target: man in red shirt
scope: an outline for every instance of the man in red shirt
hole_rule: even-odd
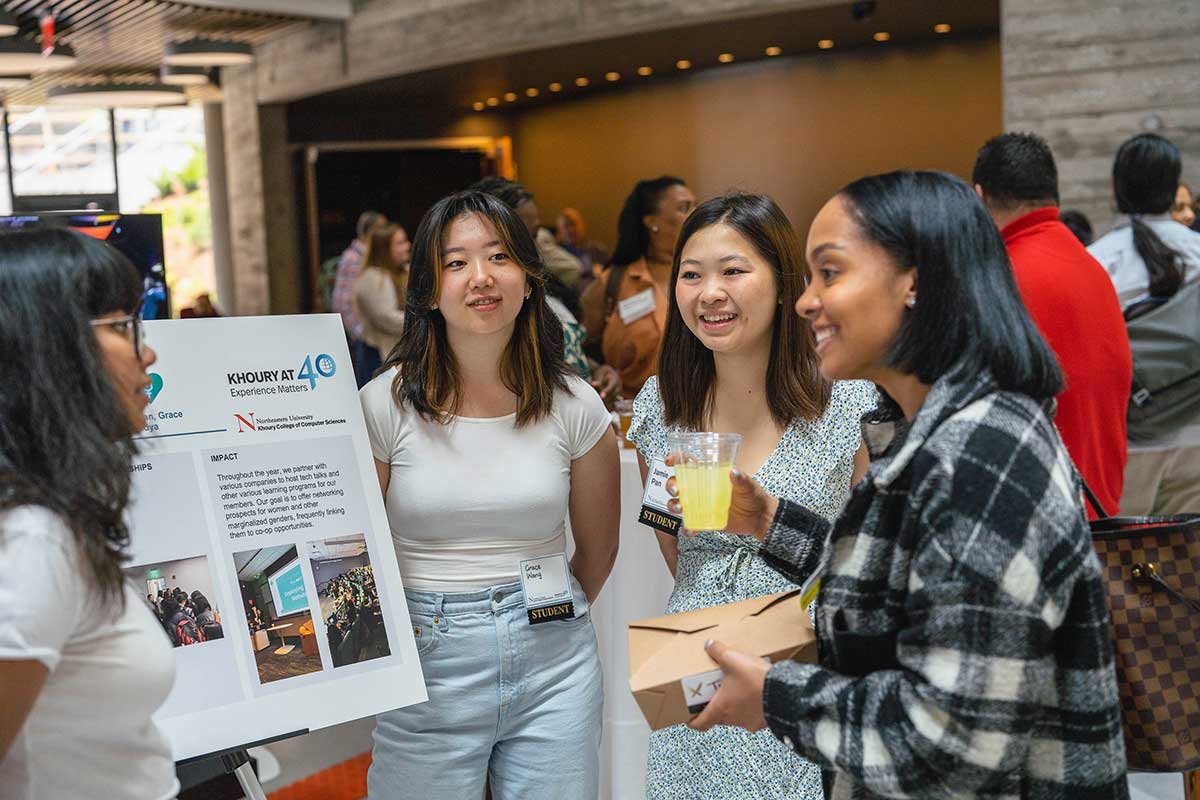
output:
[[[1034,322],[1057,357],[1067,386],[1057,399],[1056,426],[1080,473],[1110,515],[1117,514],[1127,453],[1126,418],[1132,378],[1132,359],[1125,323],[1113,285],[1105,270],[1059,220],[1057,171],[1052,152],[1044,140],[1033,134],[1007,133],[989,140],[979,151],[973,173],[974,186],[999,228],[1011,260],[1019,291]]]

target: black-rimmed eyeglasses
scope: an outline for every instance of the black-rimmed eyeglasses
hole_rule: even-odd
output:
[[[90,324],[94,327],[106,327],[123,336],[131,339],[135,356],[140,360],[142,356],[142,345],[145,341],[144,336],[143,321],[139,312],[131,315],[113,318],[102,318],[90,320]]]

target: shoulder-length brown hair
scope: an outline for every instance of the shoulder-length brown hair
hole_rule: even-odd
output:
[[[392,385],[392,394],[397,404],[409,404],[423,419],[448,423],[461,406],[461,376],[447,337],[444,316],[434,307],[440,293],[446,235],[454,221],[466,215],[479,214],[495,227],[502,247],[526,273],[530,292],[517,317],[514,331],[501,361],[500,372],[503,385],[517,396],[516,426],[521,426],[539,420],[551,412],[555,390],[567,391],[568,368],[563,359],[564,336],[562,327],[545,302],[544,268],[531,235],[515,212],[498,199],[479,191],[465,191],[443,198],[424,215],[414,238],[407,291],[404,328],[400,341],[382,366],[399,368]]]
[[[406,265],[397,262],[392,255],[392,240],[395,234],[401,230],[400,225],[390,224],[378,225],[370,232],[363,260],[363,267],[376,267],[384,270],[391,276],[400,304],[403,305],[408,281],[408,271]]]
[[[676,301],[674,288],[679,276],[681,253],[688,240],[701,230],[718,223],[728,225],[741,234],[772,267],[779,296],[772,331],[772,339],[765,390],[770,411],[777,424],[786,427],[797,417],[812,420],[824,413],[831,396],[831,384],[820,375],[812,328],[795,314],[793,308],[804,288],[808,273],[799,240],[787,217],[770,197],[752,194],[730,193],[709,200],[697,207],[684,223],[674,252],[667,323],[658,363],[658,380],[666,424],[701,430],[712,410],[715,369],[713,354],[685,325]]]

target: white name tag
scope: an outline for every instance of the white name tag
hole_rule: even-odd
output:
[[[664,460],[656,459],[649,466],[641,511],[639,515],[639,522],[672,535],[677,535],[681,525],[681,517],[673,514],[668,509],[668,503],[671,497],[666,488],[667,481],[674,476],[674,469],[665,465]]]
[[[627,325],[654,312],[656,306],[653,287],[618,302],[618,312],[623,322]]]
[[[574,618],[573,600],[568,563],[565,554],[560,553],[521,561],[519,569],[529,623],[536,624],[557,619]]]
[[[697,714],[710,702],[720,688],[723,678],[723,670],[718,669],[687,677],[681,680],[685,700],[689,713]]]

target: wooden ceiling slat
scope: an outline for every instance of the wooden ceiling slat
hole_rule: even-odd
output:
[[[37,15],[48,6],[58,19],[59,40],[75,48],[78,60],[74,69],[55,72],[38,73],[28,86],[7,92],[3,99],[6,107],[44,105],[47,89],[56,84],[95,83],[111,76],[126,81],[156,80],[166,41],[201,36],[228,38],[256,45],[295,26],[307,24],[307,18],[271,13],[205,8],[171,0],[0,0],[0,6],[19,17],[22,25],[21,37],[38,42]]]

